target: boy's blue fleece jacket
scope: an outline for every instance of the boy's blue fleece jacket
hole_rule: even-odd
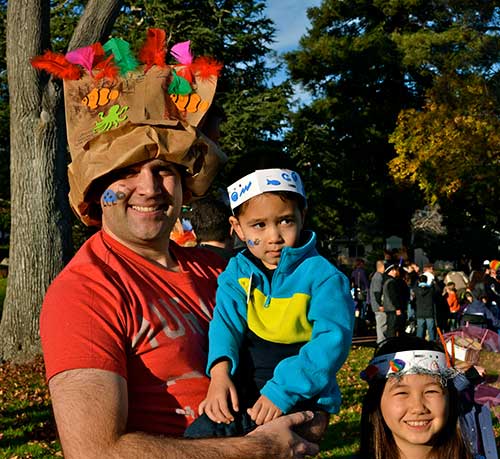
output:
[[[302,246],[297,248],[285,247],[270,284],[265,274],[241,252],[232,258],[224,272],[219,276],[215,310],[209,333],[208,372],[217,359],[229,358],[233,375],[237,367],[240,346],[248,328],[259,337],[272,343],[305,343],[298,354],[284,359],[275,368],[273,376],[260,391],[286,414],[297,402],[319,396],[317,403],[329,413],[338,412],[341,399],[336,377],[337,372],[344,362],[350,349],[354,316],[353,302],[347,277],[316,251],[316,234],[307,231],[308,241]]]

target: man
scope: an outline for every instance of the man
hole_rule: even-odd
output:
[[[376,271],[373,275],[370,284],[370,300],[372,309],[375,315],[376,328],[377,340],[377,344],[381,343],[386,338],[385,334],[387,327],[387,318],[382,301],[384,273],[384,260],[377,260],[376,265]]]
[[[212,197],[206,197],[192,203],[191,209],[187,214],[193,229],[199,246],[211,250],[227,260],[232,257],[235,253],[233,249],[233,241],[231,227],[229,221],[231,214],[230,208],[223,202]]]
[[[399,316],[401,316],[403,308],[401,304],[398,287],[396,280],[397,276],[399,276],[399,269],[396,264],[390,263],[385,269],[385,274],[388,276],[383,285],[383,305],[387,320],[386,337],[389,338],[397,335],[398,326],[397,321]]]
[[[155,54],[155,62],[128,73],[126,78],[116,77],[112,105],[98,108],[99,114],[82,106],[82,94],[90,94],[96,84],[94,76],[64,81],[69,144],[72,161],[70,168],[70,204],[83,222],[100,225],[102,229],[86,242],[49,288],[42,308],[41,334],[48,381],[58,431],[65,458],[247,458],[288,457],[299,458],[318,452],[318,447],[296,435],[291,428],[312,419],[312,413],[294,413],[260,427],[245,437],[230,439],[184,440],[179,437],[191,421],[209,385],[205,373],[208,322],[213,308],[217,274],[225,267],[223,261],[207,251],[180,247],[169,241],[169,235],[179,215],[182,203],[194,194],[204,194],[224,158],[217,146],[198,130],[204,113],[178,113],[172,99],[165,91],[178,75],[168,66],[159,65]],[[199,111],[205,112],[215,90],[214,76],[205,81],[194,76],[193,91],[206,102]]]

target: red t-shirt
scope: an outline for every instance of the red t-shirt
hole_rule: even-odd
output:
[[[47,379],[65,370],[87,368],[103,369],[119,374],[128,381],[129,411],[128,430],[180,436],[196,415],[198,404],[205,398],[209,379],[205,376],[208,324],[211,318],[215,300],[216,278],[225,266],[225,261],[208,250],[180,247],[172,243],[170,247],[179,264],[180,272],[171,272],[150,262],[101,231],[86,242],[48,289],[42,308],[40,327]]]

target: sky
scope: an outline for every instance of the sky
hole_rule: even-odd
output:
[[[320,5],[321,0],[267,0],[266,15],[274,21],[276,29],[275,39],[276,41],[273,46],[273,49],[280,54],[297,48],[299,43],[299,39],[305,34],[310,26],[310,23],[306,13],[307,8]],[[287,77],[283,69],[272,82],[278,83]],[[302,99],[307,96],[296,94]],[[299,87],[296,91],[300,92]]]
[[[289,51],[297,47],[300,37],[306,33],[306,29],[310,26],[306,13],[307,8],[313,6],[317,6],[322,2],[319,0],[267,0],[267,7],[266,11],[268,16],[273,20],[276,26],[276,42],[273,48],[279,52]]]

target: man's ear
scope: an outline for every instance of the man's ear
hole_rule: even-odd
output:
[[[240,225],[239,221],[236,217],[232,216],[229,217],[229,221],[230,223],[232,228],[237,235],[240,240],[243,241],[245,240],[243,232]]]

